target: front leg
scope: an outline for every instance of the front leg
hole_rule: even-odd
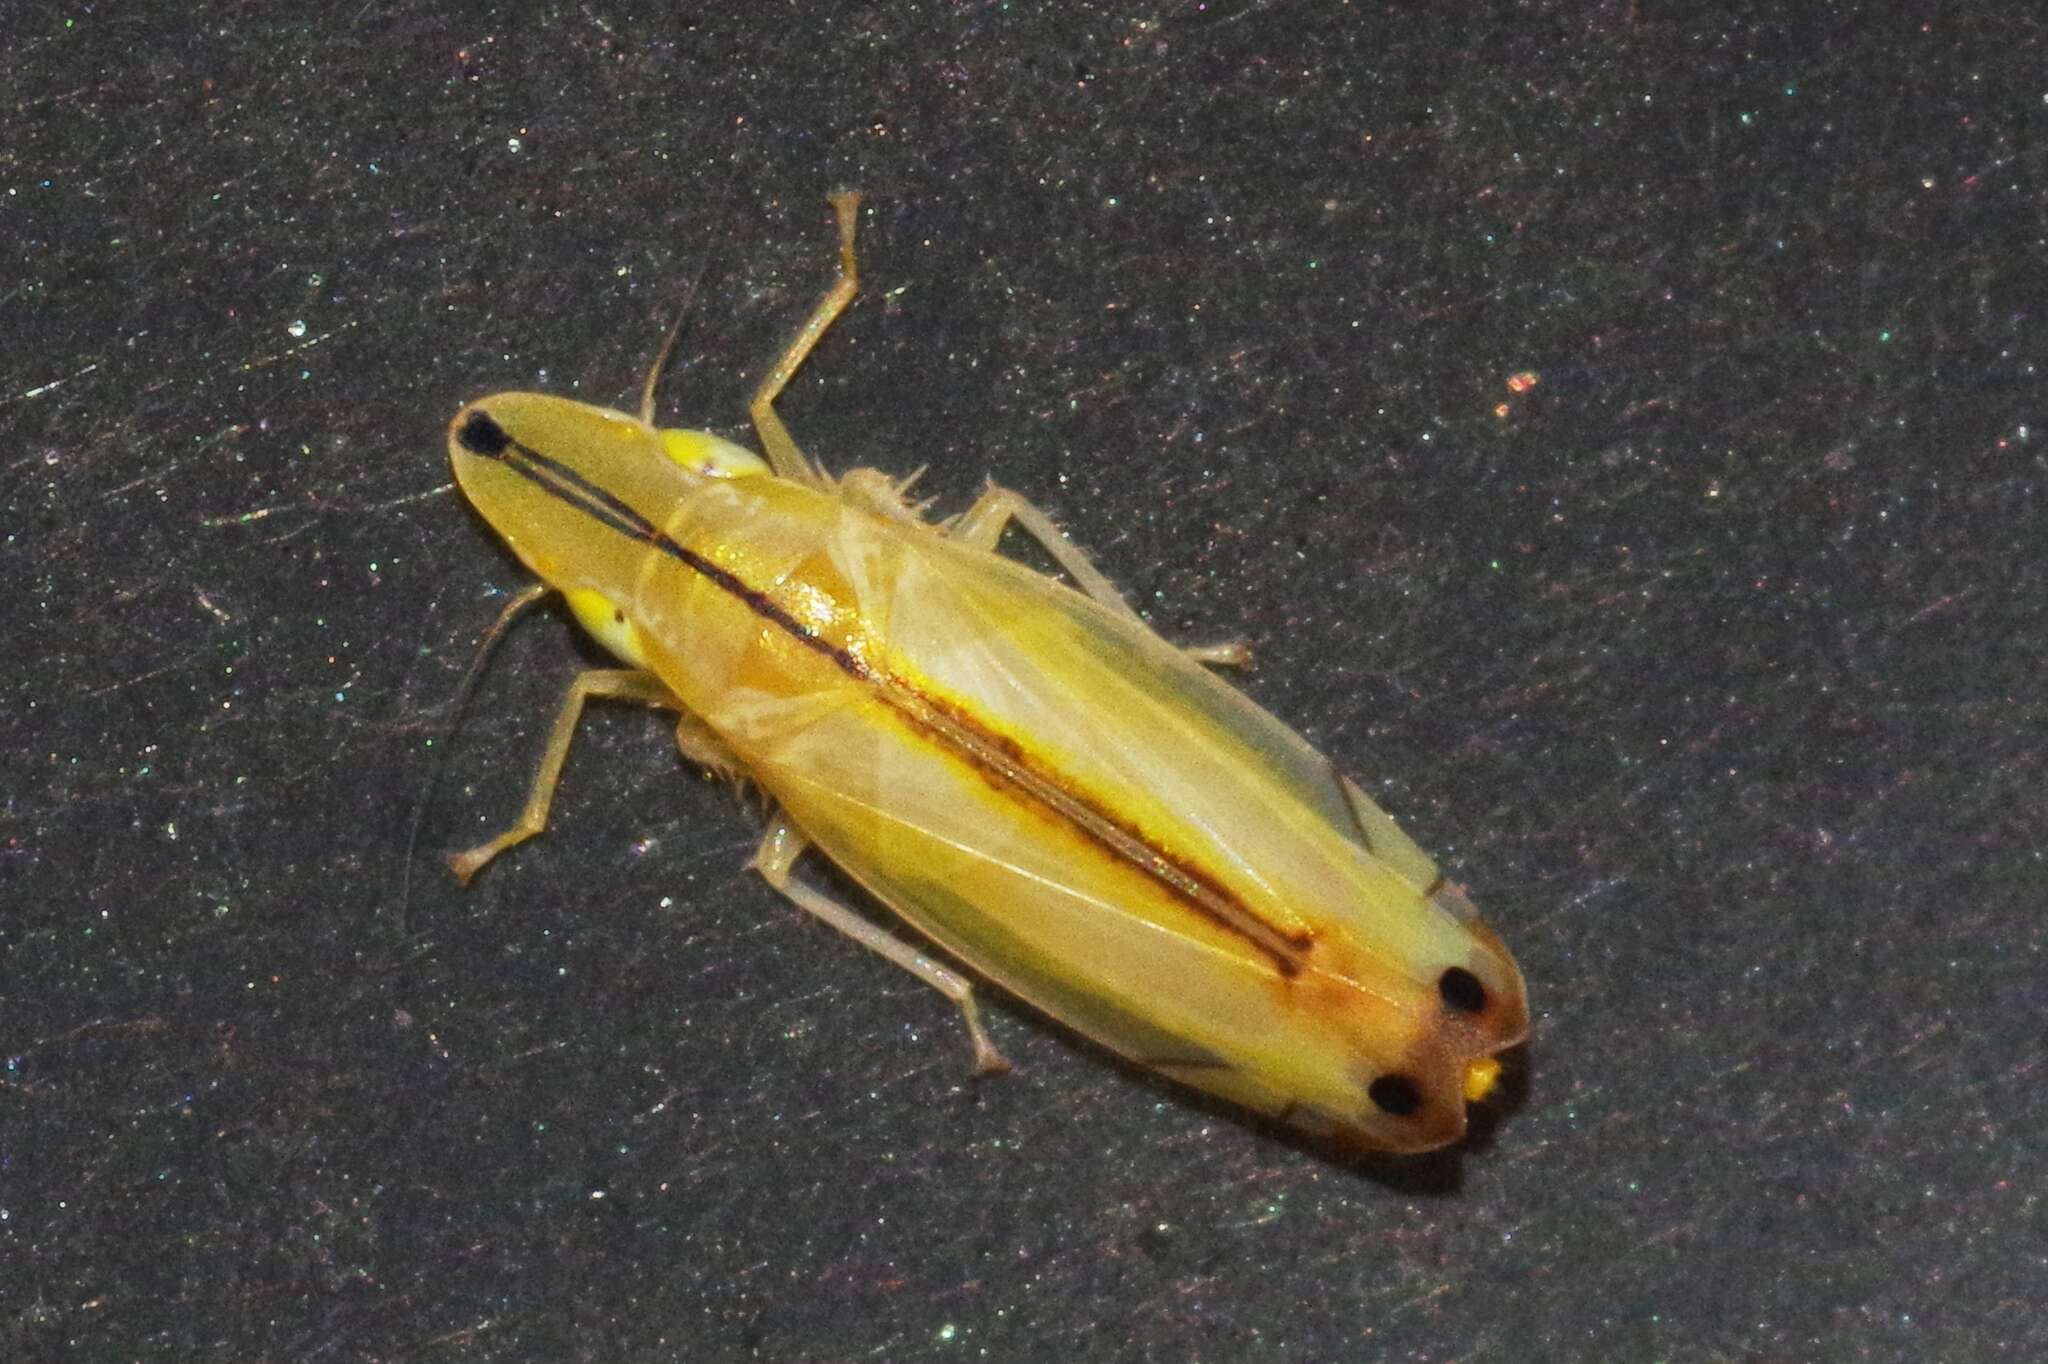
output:
[[[665,685],[648,673],[633,669],[595,669],[579,674],[570,685],[557,712],[543,756],[534,777],[524,809],[512,825],[494,837],[466,851],[448,854],[447,861],[460,882],[466,884],[497,855],[544,830],[552,800],[584,706],[592,698],[631,701],[659,708],[677,709],[677,702]]]
[[[837,317],[848,307],[858,291],[858,271],[855,247],[859,192],[842,190],[828,196],[837,220],[840,242],[840,275],[793,337],[755,392],[749,411],[773,471],[777,476],[816,486],[825,481],[823,475],[799,448],[772,404]]]

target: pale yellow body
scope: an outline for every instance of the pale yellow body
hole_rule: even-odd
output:
[[[966,983],[787,874],[807,840],[956,960],[1132,1060],[1335,1141],[1394,1150],[1427,1150],[1463,1134],[1466,1102],[1490,1089],[1499,1053],[1527,1032],[1527,1004],[1513,960],[1422,850],[1300,738],[1145,626],[1033,507],[998,489],[948,529],[923,522],[884,475],[857,469],[835,481],[818,474],[772,416],[773,396],[852,293],[852,200],[841,199],[843,279],[763,386],[754,408],[773,472],[744,450],[700,433],[659,432],[646,420],[541,395],[503,394],[466,407],[451,428],[451,454],[462,490],[516,551],[630,670],[586,679],[558,726],[552,770],[584,694],[615,695],[677,709],[686,754],[756,781],[781,812],[756,864],[798,902],[914,970],[963,1004],[984,1067],[1001,1064],[978,1024]],[[991,552],[1012,517],[1041,538],[1088,595]],[[457,862],[465,874],[540,826],[554,771],[545,769],[526,821]]]

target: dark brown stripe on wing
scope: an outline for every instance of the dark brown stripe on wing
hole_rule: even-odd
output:
[[[930,732],[985,774],[1034,799],[1102,849],[1148,876],[1197,914],[1247,939],[1271,960],[1282,976],[1298,975],[1313,940],[1308,935],[1290,935],[1266,921],[1214,877],[1189,860],[1169,852],[1101,804],[1064,784],[1056,773],[1042,765],[1013,740],[993,732],[971,715],[931,698],[899,679],[890,678],[882,698],[914,725]]]

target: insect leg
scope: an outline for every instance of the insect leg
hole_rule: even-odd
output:
[[[720,736],[699,718],[687,711],[679,711],[675,735],[676,746],[686,760],[706,768],[722,777],[733,778],[745,774],[745,766]]]
[[[990,483],[976,501],[947,527],[949,537],[973,548],[993,552],[1004,530],[1014,521],[1037,541],[1086,594],[1101,605],[1132,620],[1140,619],[1113,584],[1097,570],[1086,554],[1035,504],[1015,491]]]
[[[1253,655],[1249,643],[1241,638],[1208,645],[1181,646],[1181,651],[1194,661],[1215,666],[1244,667],[1251,663]]]
[[[750,864],[774,887],[799,907],[892,962],[939,991],[960,1009],[974,1050],[976,1075],[1004,1073],[1011,1067],[990,1041],[981,1022],[971,983],[865,917],[793,877],[790,870],[809,842],[780,812],[773,819]]]
[[[677,704],[668,689],[649,673],[627,669],[594,669],[581,673],[571,682],[558,711],[523,811],[513,824],[494,837],[466,851],[448,854],[447,861],[460,882],[465,884],[501,852],[543,831],[550,805],[585,702],[593,698],[633,701],[650,706],[673,709]]]
[[[801,451],[772,405],[831,324],[850,304],[858,289],[855,237],[860,193],[843,189],[828,196],[836,216],[840,240],[840,275],[794,336],[756,390],[749,411],[774,474],[785,478],[814,485],[824,481],[821,473]]]
[[[1045,512],[1021,494],[991,483],[977,500],[947,527],[949,537],[974,548],[993,552],[1003,532],[1012,521],[1037,541],[1085,594],[1103,606],[1131,620],[1143,622],[1110,581],[1096,569],[1084,551],[1067,536]],[[1188,647],[1183,651],[1198,662],[1242,667],[1251,661],[1250,648],[1241,640],[1214,645]]]

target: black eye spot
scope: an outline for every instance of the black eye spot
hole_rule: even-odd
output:
[[[458,443],[466,450],[483,457],[498,457],[513,443],[508,434],[486,413],[475,409],[463,423],[457,434]]]
[[[1415,1082],[1402,1075],[1386,1075],[1374,1080],[1368,1088],[1368,1094],[1373,1103],[1386,1114],[1397,1117],[1411,1116],[1422,1107],[1422,1094]]]
[[[1475,1014],[1483,1011],[1488,1001],[1487,991],[1481,982],[1469,971],[1461,967],[1451,967],[1442,972],[1438,984],[1440,997],[1448,1008],[1462,1013]]]

